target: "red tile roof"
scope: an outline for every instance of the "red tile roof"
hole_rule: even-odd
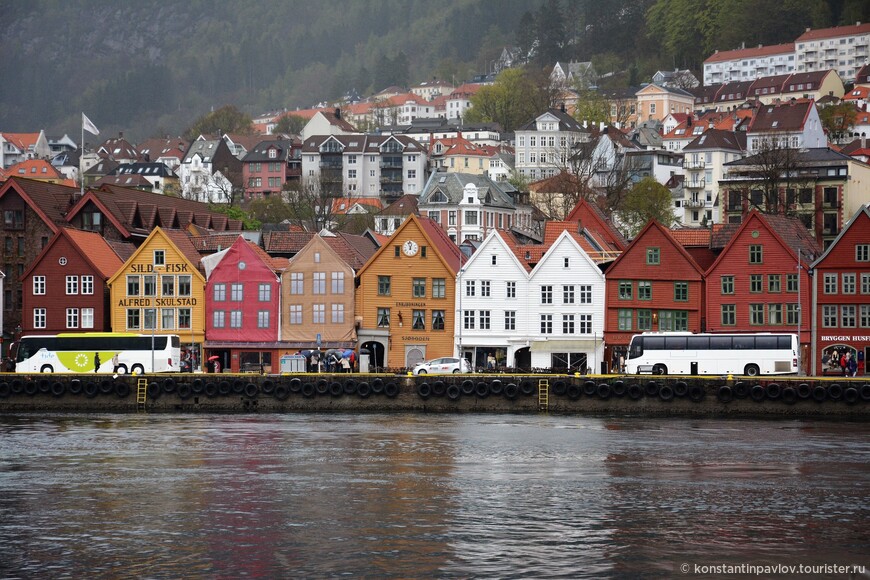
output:
[[[78,247],[82,255],[99,271],[103,278],[108,279],[123,266],[124,260],[116,253],[115,248],[111,247],[101,235],[95,232],[90,232],[68,228],[63,228],[60,235],[66,235],[76,247]],[[132,254],[132,245],[130,245]]]
[[[740,60],[748,58],[756,58],[774,55],[792,53],[794,52],[794,43],[786,43],[784,44],[758,47],[716,52],[704,61],[704,64],[734,60]]]
[[[79,193],[79,188],[56,184],[45,181],[21,178],[17,176],[12,176],[6,180],[0,188],[0,199],[8,194],[10,190],[16,191],[27,201],[29,206],[40,216],[53,231],[57,232],[57,226],[68,224],[66,218],[70,209]]]
[[[870,33],[870,23],[859,23],[852,25],[840,26],[822,29],[808,30],[803,34],[797,38],[795,42],[802,42],[820,39],[843,37]]]

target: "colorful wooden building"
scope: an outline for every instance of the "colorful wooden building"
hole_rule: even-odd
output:
[[[454,336],[456,327],[455,288],[457,275],[464,261],[464,257],[442,228],[432,220],[411,215],[399,227],[387,243],[382,246],[359,272],[356,299],[357,333],[360,347],[370,352],[372,364],[378,367],[408,368],[422,361],[438,357],[455,356]]]
[[[814,272],[812,291],[812,305],[815,322],[812,346],[812,375],[842,374],[838,358],[845,353],[856,359],[858,376],[867,375],[867,362],[870,357],[870,207],[864,205],[845,225],[842,231],[826,250],[811,266]]]

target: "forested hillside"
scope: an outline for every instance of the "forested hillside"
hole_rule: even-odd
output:
[[[119,3],[115,0],[0,0],[0,130],[79,134],[78,113],[84,110],[105,134],[121,130],[134,139],[182,132],[196,117],[229,103],[252,115],[274,108],[306,108],[325,100],[335,100],[353,88],[364,96],[392,84],[407,85],[436,77],[457,82],[489,70],[505,45],[522,46],[538,55],[534,66],[551,67],[555,59],[593,60],[600,72],[632,70],[621,82],[645,78],[659,68],[688,67],[696,70],[712,50],[791,41],[807,27],[821,27],[870,19],[870,3],[862,0],[345,0],[263,2],[259,0],[216,1],[198,0],[171,4],[158,0]]]

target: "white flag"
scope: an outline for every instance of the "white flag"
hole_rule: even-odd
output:
[[[97,127],[93,123],[83,112],[82,115],[82,119],[83,129],[95,135],[99,135],[99,131]]]

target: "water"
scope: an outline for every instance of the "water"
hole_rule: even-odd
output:
[[[0,578],[250,578],[299,577],[498,578],[658,577],[679,576],[680,565],[753,564],[870,564],[870,423],[569,417],[534,415],[126,415],[0,415]]]

